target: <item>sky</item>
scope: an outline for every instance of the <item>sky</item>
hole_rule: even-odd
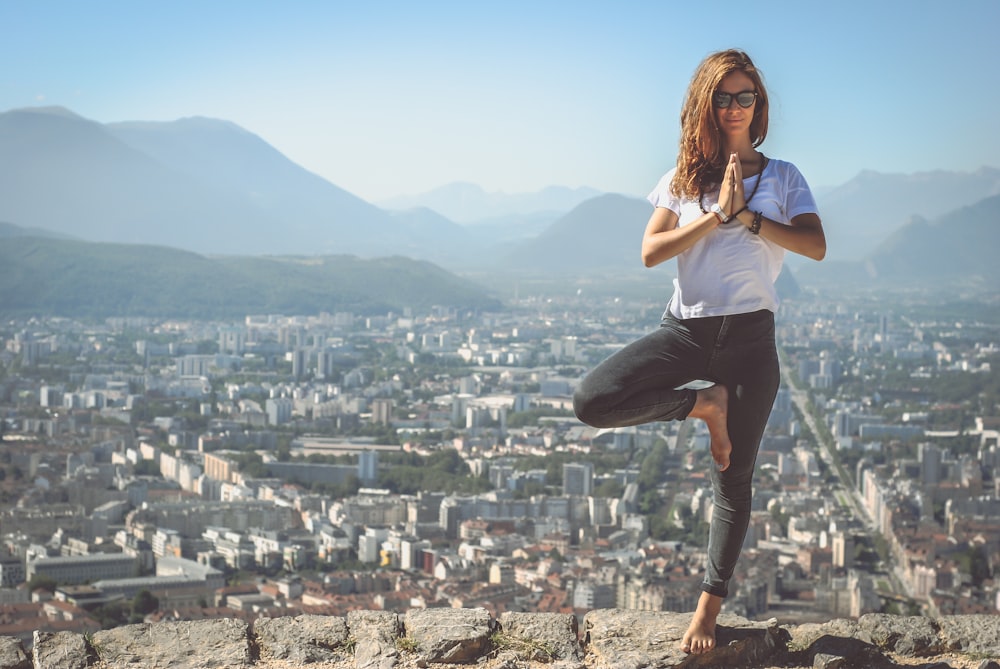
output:
[[[453,182],[473,182],[489,192],[524,193],[559,184],[644,197],[676,160],[680,106],[695,66],[709,53],[730,47],[746,50],[763,74],[771,102],[770,131],[761,151],[796,163],[814,189],[839,186],[863,170],[903,173],[1000,167],[1000,78],[995,67],[1000,60],[1000,0],[851,0],[820,2],[761,0],[754,2],[507,1],[409,2],[207,0],[159,2],[87,0],[0,0],[0,112],[32,106],[63,106],[94,122],[169,121],[194,115],[229,120],[262,138],[296,163],[369,202],[422,193]]]

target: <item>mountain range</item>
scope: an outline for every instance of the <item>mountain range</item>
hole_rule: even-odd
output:
[[[239,319],[250,313],[318,314],[344,311],[363,315],[399,313],[410,307],[427,308],[439,305],[461,310],[497,310],[502,303],[485,289],[427,262],[398,256],[370,259],[347,256],[231,256],[209,257],[168,247],[79,241],[31,235],[10,224],[0,224],[0,313],[77,317],[136,316],[220,319]]]
[[[207,256],[405,257],[433,263],[449,271],[491,277],[510,275],[578,276],[643,272],[637,250],[650,207],[643,199],[579,188],[554,187],[527,194],[488,193],[473,184],[453,184],[432,191],[371,204],[293,163],[258,136],[228,121],[198,117],[165,122],[96,123],[63,108],[30,108],[0,113],[0,221],[10,222],[6,235],[50,237],[45,243],[76,241],[169,247]],[[998,247],[1000,226],[995,225],[996,196],[1000,195],[1000,170],[984,167],[972,173],[936,172],[905,175],[864,171],[842,186],[822,190],[818,200],[828,239],[828,260],[821,264],[788,256],[799,280],[933,281],[939,276],[979,276],[988,282],[999,275],[989,251]]]

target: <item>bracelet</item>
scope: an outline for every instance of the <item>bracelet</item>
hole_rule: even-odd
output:
[[[754,235],[759,235],[760,230],[763,216],[762,211],[758,211],[754,213],[753,221],[749,229],[750,233]]]
[[[720,224],[724,224],[730,221],[732,218],[731,216],[727,216],[718,203],[711,205],[710,210],[718,219]]]

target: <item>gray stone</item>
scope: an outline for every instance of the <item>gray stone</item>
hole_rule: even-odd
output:
[[[494,640],[494,651],[506,650],[519,659],[548,662],[555,660],[569,660],[580,661],[583,655],[578,636],[578,626],[576,616],[569,614],[504,612],[499,619],[499,633]],[[499,648],[502,644],[507,648]]]
[[[55,633],[41,632],[36,630],[33,634],[33,663],[34,669],[85,669],[88,664],[88,653],[87,642],[82,635],[69,632],[59,632]]]
[[[687,667],[730,666],[757,666],[785,651],[785,634],[771,622],[752,622],[741,617],[724,614],[717,621],[717,646],[711,652],[696,656],[689,655],[681,649],[680,644],[691,620],[691,614],[606,609],[590,611],[585,617],[584,626],[588,665],[594,669],[637,669],[643,667],[671,667],[683,663]]]
[[[412,639],[416,646],[415,650],[423,661],[430,663],[460,663],[473,662],[487,654],[490,648],[490,639],[493,628],[493,622],[488,612],[484,608],[468,609],[419,609],[408,611],[404,618],[404,627],[407,638]]]
[[[98,655],[108,669],[143,667],[169,667],[173,669],[236,669],[250,665],[248,626],[244,621],[235,619],[215,619],[210,620],[183,622],[163,622],[155,624],[137,624],[101,631],[94,634],[92,643]]]
[[[400,658],[396,643],[400,636],[402,628],[399,616],[395,613],[384,611],[349,611],[346,619],[351,639],[355,641],[355,664],[358,669],[392,669]]]
[[[1000,669],[1000,663],[992,660],[985,660],[978,665],[977,669]]]
[[[944,649],[977,655],[988,658],[1000,658],[1000,616],[994,615],[959,615],[946,617],[939,620],[940,634]]]
[[[275,659],[287,660],[300,664],[328,661],[340,661],[354,656],[348,644],[348,629],[346,619],[342,617],[309,615],[301,615],[295,617],[259,618],[253,624],[253,633],[258,646],[260,659],[265,661]]]
[[[15,637],[4,636],[0,636],[0,669],[28,669],[32,666],[32,662],[25,651],[21,640]]]
[[[791,626],[787,628],[791,638],[789,646],[794,649],[805,649],[812,645],[816,640],[826,636],[849,638],[856,638],[860,632],[858,622],[846,619],[835,619],[824,623],[808,623],[796,626]]]
[[[813,641],[807,649],[799,654],[814,667],[820,666],[816,662],[832,662],[832,658],[843,660],[835,665],[844,669],[850,668],[871,669],[895,667],[896,665],[883,654],[880,649],[871,643],[858,638],[825,635]]]
[[[611,609],[599,609],[588,612],[584,619],[584,641],[588,658],[588,665],[596,669],[635,669],[648,666],[653,667],[672,666],[678,664],[689,656],[680,650],[680,641],[690,622],[691,615],[665,612],[646,612]]]
[[[845,658],[835,655],[823,653],[818,653],[814,656],[813,663],[813,669],[843,669],[845,662]]]
[[[939,652],[941,645],[936,622],[929,618],[917,616],[895,616],[884,614],[867,614],[860,617],[858,621],[859,638],[872,643],[884,650],[906,656],[926,656]]]

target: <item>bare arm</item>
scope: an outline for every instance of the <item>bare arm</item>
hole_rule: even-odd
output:
[[[767,218],[762,218],[759,234],[769,240],[788,250],[805,256],[818,261],[825,257],[826,249],[826,243],[825,236],[819,216],[813,212],[796,216],[787,225]],[[748,209],[738,214],[737,219],[748,228],[753,224],[754,213]]]
[[[672,258],[691,247],[718,225],[719,219],[713,213],[704,214],[690,224],[678,227],[678,215],[668,208],[656,207],[650,217],[643,236],[641,253],[643,264],[647,267],[652,267]]]
[[[818,261],[825,257],[826,249],[826,242],[821,220],[816,213],[800,214],[791,219],[789,225],[762,217],[759,235],[788,250]],[[736,187],[730,196],[731,208],[722,205],[726,211],[739,210],[736,219],[749,229],[753,223],[755,213],[749,209],[744,209],[746,203],[742,189],[742,169],[740,163],[733,154],[730,160],[723,183],[724,190],[727,179],[732,179]]]

